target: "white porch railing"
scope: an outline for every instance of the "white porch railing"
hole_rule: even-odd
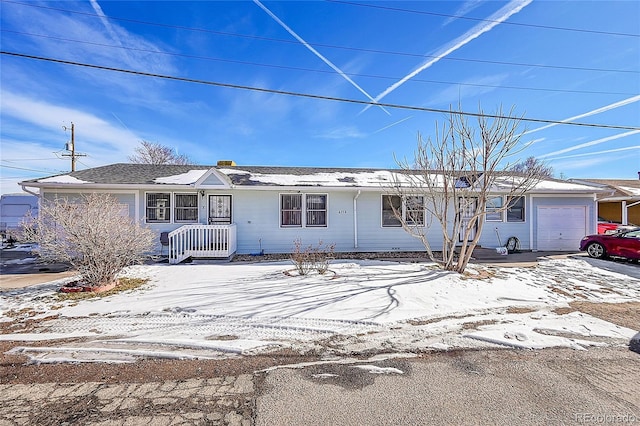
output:
[[[181,262],[189,257],[200,258],[226,258],[232,255],[237,250],[236,231],[236,224],[224,225],[215,225],[192,224],[185,225],[169,233],[169,264],[176,264]]]

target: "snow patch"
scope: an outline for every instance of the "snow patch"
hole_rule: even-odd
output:
[[[187,172],[182,174],[181,174],[158,178],[154,179],[154,182],[160,184],[192,184],[198,181],[208,170],[191,170]]]
[[[87,184],[91,182],[81,180],[69,175],[59,175],[61,176],[56,176],[45,178],[38,180],[39,183],[53,183],[74,184]]]

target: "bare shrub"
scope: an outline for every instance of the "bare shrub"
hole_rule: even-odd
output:
[[[116,198],[108,194],[97,194],[93,193],[76,199],[60,198],[52,200],[44,200],[41,204],[38,216],[32,217],[23,228],[26,237],[39,245],[36,251],[44,261],[67,262],[74,266],[87,284],[93,287],[112,283],[118,273],[127,266],[141,262],[154,246],[155,233],[131,219]]]
[[[306,275],[314,270],[321,274],[325,274],[328,270],[329,266],[329,262],[333,257],[335,248],[335,244],[328,244],[326,245],[320,240],[317,246],[309,245],[304,248],[302,242],[299,238],[294,241],[294,250],[291,256],[291,258],[299,275]]]

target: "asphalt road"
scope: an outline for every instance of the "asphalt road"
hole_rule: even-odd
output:
[[[376,363],[377,369],[367,370],[354,365],[326,364],[298,369],[279,369],[268,374],[257,402],[256,425],[448,425],[489,425],[640,424],[640,355],[625,348],[610,349],[521,351],[509,350],[487,351],[462,351],[434,354],[415,360],[401,359]]]

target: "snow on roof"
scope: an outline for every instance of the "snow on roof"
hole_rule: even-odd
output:
[[[61,175],[40,179],[39,178],[38,182],[43,183],[54,183],[75,184],[81,184],[92,183],[85,181],[81,180],[69,175]]]
[[[551,179],[545,179],[537,182],[529,191],[553,192],[551,191],[566,192],[602,192],[602,189],[594,186],[587,186],[589,185]],[[513,183],[521,180],[524,178],[513,176],[506,176],[495,179],[495,191],[508,190],[513,184]]]
[[[619,190],[620,189],[628,193],[629,195],[634,196],[640,196],[640,188],[636,188],[625,186],[619,186]]]
[[[362,187],[378,187],[391,184],[398,175],[389,171],[380,170],[362,171],[342,171],[322,172],[303,174],[275,173],[268,173],[252,172],[245,170],[235,168],[233,169],[218,169],[227,176],[243,174],[248,176],[252,182],[265,185],[294,186],[309,186]]]
[[[208,170],[191,170],[187,172],[177,175],[162,177],[154,179],[154,183],[165,184],[192,184],[198,181]]]
[[[280,172],[271,171],[267,173],[233,168],[235,169],[218,169],[218,171],[230,177],[232,181],[238,185],[275,186],[308,186],[331,187],[351,187],[374,188],[389,187],[396,184],[409,185],[417,183],[422,177],[418,174],[411,176],[401,171],[382,170],[348,169],[325,170],[314,172],[310,168],[307,173],[292,173],[284,169]],[[431,178],[441,185],[442,181],[440,176],[432,174]]]
[[[562,191],[581,191],[600,192],[603,190],[597,187],[563,181],[549,180],[542,180],[534,186],[533,190],[540,190],[549,191],[553,190]]]

